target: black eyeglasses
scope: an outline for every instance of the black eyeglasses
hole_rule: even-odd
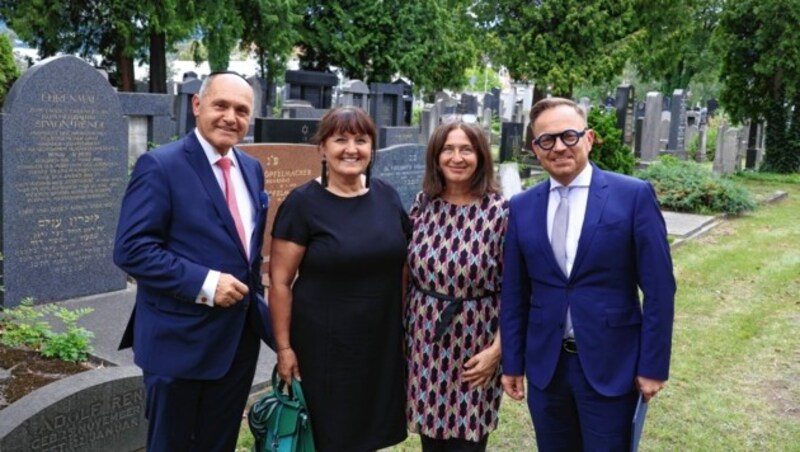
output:
[[[534,140],[533,144],[537,146],[544,151],[549,151],[553,149],[556,143],[556,139],[560,138],[563,144],[568,147],[575,146],[585,134],[587,132],[588,128],[580,132],[573,129],[568,129],[556,134],[543,134]]]

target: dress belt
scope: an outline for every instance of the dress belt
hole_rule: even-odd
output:
[[[418,286],[415,281],[414,285],[416,289],[423,294],[446,302],[448,303],[439,318],[436,324],[435,331],[434,340],[439,340],[447,330],[453,318],[457,311],[462,305],[464,301],[473,300],[477,300],[495,294],[493,291],[486,291],[481,297],[468,297],[470,298],[455,297],[440,293],[423,289]]]

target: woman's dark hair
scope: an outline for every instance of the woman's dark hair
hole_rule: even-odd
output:
[[[446,183],[439,165],[439,158],[449,135],[453,130],[460,129],[465,133],[477,155],[477,166],[470,185],[471,193],[478,197],[482,197],[489,193],[499,193],[500,189],[495,179],[493,162],[488,141],[481,128],[477,125],[458,121],[439,125],[429,140],[426,153],[426,165],[422,189],[429,198],[439,197],[444,192]]]
[[[312,139],[312,143],[320,145],[327,139],[333,135],[339,133],[351,133],[356,135],[365,134],[371,137],[373,151],[377,145],[376,130],[375,126],[369,115],[362,109],[355,107],[342,107],[332,109],[325,113],[321,119],[316,133]]]

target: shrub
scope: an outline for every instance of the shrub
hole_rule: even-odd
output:
[[[0,344],[12,347],[26,347],[38,349],[44,340],[51,331],[50,325],[45,321],[41,320],[45,313],[35,308],[32,298],[26,298],[22,300],[20,305],[14,308],[3,310],[0,314],[0,326],[3,334],[0,338]]]
[[[26,298],[16,307],[3,310],[0,314],[0,344],[12,347],[26,347],[37,350],[44,357],[76,362],[85,361],[93,350],[90,342],[94,335],[91,331],[77,325],[77,321],[82,317],[92,312],[93,308],[70,309],[62,306],[50,305],[35,308],[32,298]],[[64,323],[64,332],[55,333],[49,323],[41,319],[48,314],[53,315]]]
[[[661,156],[658,161],[639,173],[639,177],[652,183],[658,196],[661,206],[671,210],[700,213],[721,213],[740,214],[755,208],[755,201],[750,193],[732,180],[718,177],[711,174],[709,170],[694,162],[682,161],[673,156]]]
[[[622,142],[622,132],[616,127],[616,115],[612,113],[605,113],[599,108],[594,108],[589,111],[588,120],[589,127],[594,130],[596,138],[589,158],[603,169],[629,175],[633,174],[635,161],[633,153],[630,148]]]
[[[72,310],[67,308],[50,305],[48,311],[61,320],[65,327],[65,331],[61,333],[54,333],[49,336],[42,346],[41,351],[42,356],[50,358],[52,357],[60,359],[64,361],[71,361],[76,362],[85,361],[93,350],[90,341],[94,337],[94,333],[82,327],[77,326],[78,319],[92,312],[93,308],[83,308]]]
[[[706,161],[710,161],[713,162],[715,158],[717,141],[720,123],[721,121],[716,118],[709,118],[707,129],[707,134]]]

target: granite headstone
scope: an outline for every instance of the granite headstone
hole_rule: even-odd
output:
[[[617,121],[617,127],[622,133],[623,143],[629,146],[633,146],[634,142],[634,133],[635,127],[634,120],[635,98],[635,91],[633,86],[627,85],[621,85],[617,87],[615,102]]]
[[[426,147],[419,144],[403,144],[379,150],[373,165],[372,175],[392,185],[398,192],[404,207],[408,210],[413,202],[415,196],[421,190],[423,177],[425,169],[425,159]]]
[[[332,100],[332,88],[338,84],[338,78],[335,74],[324,72],[320,72],[300,70],[289,70],[285,72],[285,81],[286,85],[285,90],[286,99],[296,99],[305,100],[311,103],[314,108],[321,109],[326,109],[331,108]]]
[[[379,148],[381,149],[401,144],[415,144],[419,142],[419,133],[416,127],[381,127],[379,130]]]
[[[500,147],[499,162],[505,162],[513,159],[521,153],[523,146],[524,135],[523,132],[523,123],[518,123],[505,122],[501,124],[501,132]]]
[[[685,91],[681,89],[677,89],[673,91],[671,106],[671,119],[669,133],[669,139],[667,149],[672,153],[676,154],[683,159],[685,159],[685,147],[686,145],[685,138],[687,118],[686,97]]]
[[[350,80],[342,86],[340,95],[337,106],[355,106],[367,111],[369,107],[369,88],[366,84],[359,80]]]
[[[147,435],[147,423],[145,417],[145,401],[141,370],[133,365],[96,369],[56,381],[31,393],[4,409],[0,418],[0,451],[7,452],[40,451],[132,451],[145,450]]]
[[[177,133],[178,137],[181,137],[194,129],[196,124],[192,104],[192,99],[194,95],[199,93],[200,88],[202,85],[202,81],[197,79],[192,78],[187,80],[179,86],[176,98],[177,108],[176,107]]]
[[[273,118],[255,118],[254,143],[287,143],[306,144],[310,143],[318,127],[319,123],[319,119],[295,119]]]
[[[256,143],[239,145],[240,149],[260,161],[264,171],[265,181],[265,187],[270,199],[262,255],[265,259],[263,269],[266,273],[268,261],[272,226],[277,210],[292,189],[319,176],[321,168],[321,158],[317,146],[305,144],[274,144]]]
[[[389,83],[370,83],[370,114],[378,128],[382,127],[401,126],[403,121],[404,115],[403,86]]]
[[[645,116],[642,133],[641,148],[639,151],[642,161],[648,162],[655,161],[659,154],[660,148],[660,133],[662,105],[662,94],[659,92],[647,92],[646,101]]]
[[[91,66],[74,56],[61,56],[47,59],[30,68],[12,87],[3,107],[0,149],[2,156],[2,273],[5,287],[2,304],[7,307],[16,306],[24,297],[32,297],[37,304],[123,289],[126,285],[126,275],[112,264],[111,256],[121,200],[127,180],[128,152],[128,125],[121,108],[119,98],[108,82]]]

